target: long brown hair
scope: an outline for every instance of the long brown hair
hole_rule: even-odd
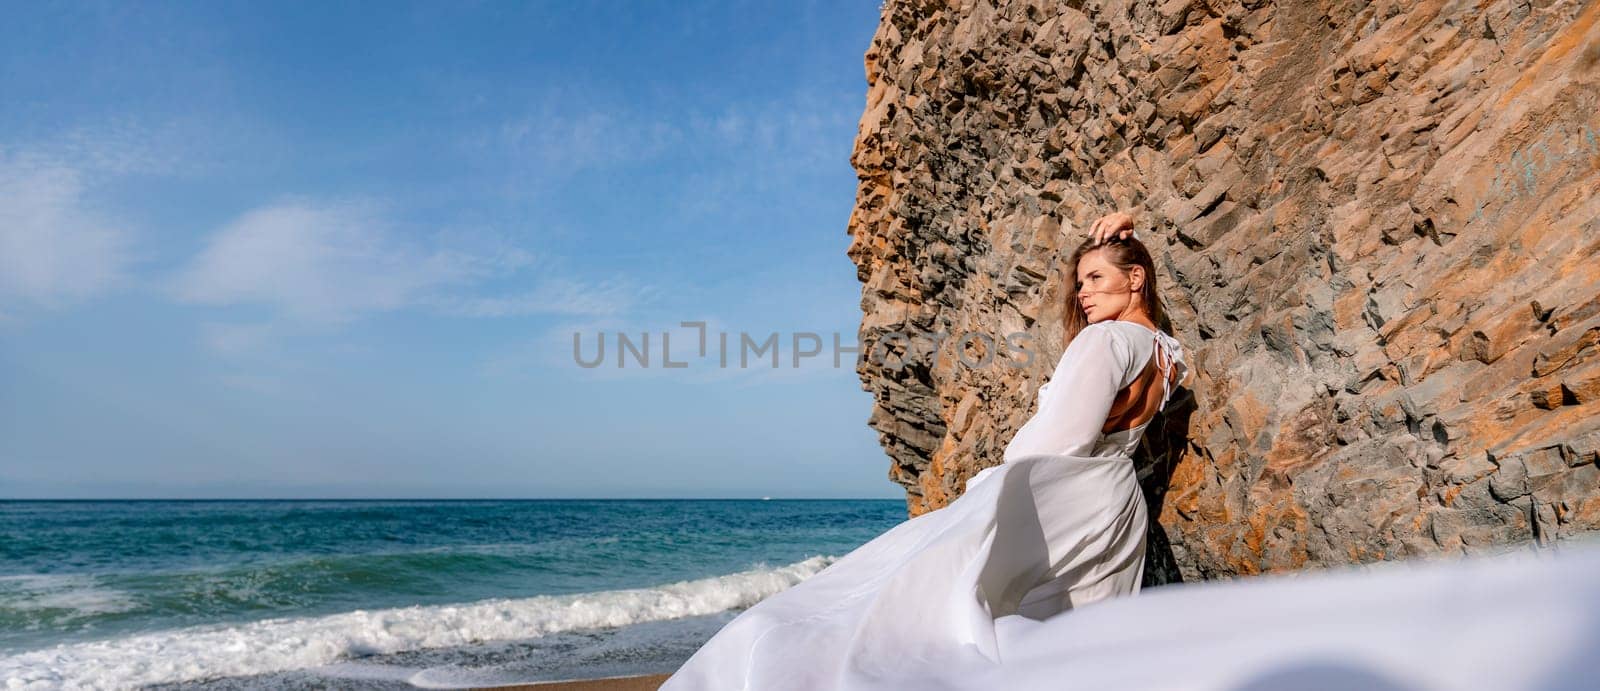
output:
[[[1156,272],[1151,254],[1143,243],[1133,237],[1125,238],[1114,237],[1097,246],[1092,238],[1087,239],[1075,249],[1065,268],[1069,272],[1072,288],[1067,295],[1063,313],[1063,349],[1088,325],[1087,317],[1078,299],[1081,284],[1078,279],[1077,267],[1081,259],[1091,251],[1102,249],[1105,260],[1126,274],[1134,265],[1144,268],[1145,280],[1139,294],[1150,319],[1161,331],[1171,333],[1169,320],[1157,289]]]

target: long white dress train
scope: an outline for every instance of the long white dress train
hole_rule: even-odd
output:
[[[947,506],[903,522],[846,555],[812,577],[745,610],[702,646],[661,688],[665,690],[901,688],[917,679],[944,684],[1004,663],[1008,652],[996,637],[996,620],[1011,615],[1038,621],[1096,601],[1138,592],[1143,566],[1148,515],[1130,457],[1149,422],[1119,433],[1100,433],[1118,391],[1130,385],[1152,362],[1161,372],[1164,407],[1170,395],[1167,374],[1176,368],[1179,383],[1188,371],[1180,344],[1169,335],[1127,321],[1105,321],[1088,326],[1068,345],[1048,383],[1039,389],[1038,409],[1007,446],[1001,465],[985,469],[968,480],[966,492]]]

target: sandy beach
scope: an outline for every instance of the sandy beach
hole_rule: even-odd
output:
[[[669,674],[615,677],[588,680],[558,681],[491,687],[497,691],[516,691],[520,690],[543,691],[654,691],[668,678]]]

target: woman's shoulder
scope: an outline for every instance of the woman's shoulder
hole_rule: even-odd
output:
[[[1122,320],[1108,319],[1085,326],[1079,333],[1078,337],[1090,336],[1091,340],[1096,340],[1104,342],[1126,343],[1149,339],[1153,333],[1157,333],[1146,327],[1136,323]]]
[[[1086,344],[1102,344],[1125,339],[1126,335],[1120,328],[1113,326],[1114,320],[1107,320],[1088,324],[1081,328],[1071,342],[1075,343],[1082,342]]]
[[[1086,325],[1076,335],[1068,345],[1067,352],[1063,354],[1063,360],[1067,360],[1072,351],[1079,351],[1081,357],[1103,358],[1108,355],[1119,363],[1124,363],[1132,359],[1136,341],[1127,329],[1115,324],[1126,324],[1134,328],[1143,328],[1136,325],[1114,320],[1105,320]]]

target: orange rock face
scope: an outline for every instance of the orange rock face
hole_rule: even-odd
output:
[[[1071,280],[1062,259],[1103,212],[1133,208],[1156,258],[1174,332],[1187,345],[1194,371],[1186,392],[1149,433],[1139,459],[1152,511],[1150,581],[1189,580],[1430,554],[1487,552],[1552,541],[1600,526],[1600,55],[1600,3],[1264,1],[1064,2],[1004,0],[951,3],[889,0],[865,62],[869,89],[852,160],[860,178],[849,252],[863,284],[861,345],[896,351],[900,358],[863,357],[857,371],[877,402],[872,418],[913,515],[946,505],[978,470],[997,463],[1061,352],[1061,317]],[[895,346],[884,339],[891,333],[951,336],[936,345]],[[1027,336],[1031,361],[996,347],[1009,333]]]

